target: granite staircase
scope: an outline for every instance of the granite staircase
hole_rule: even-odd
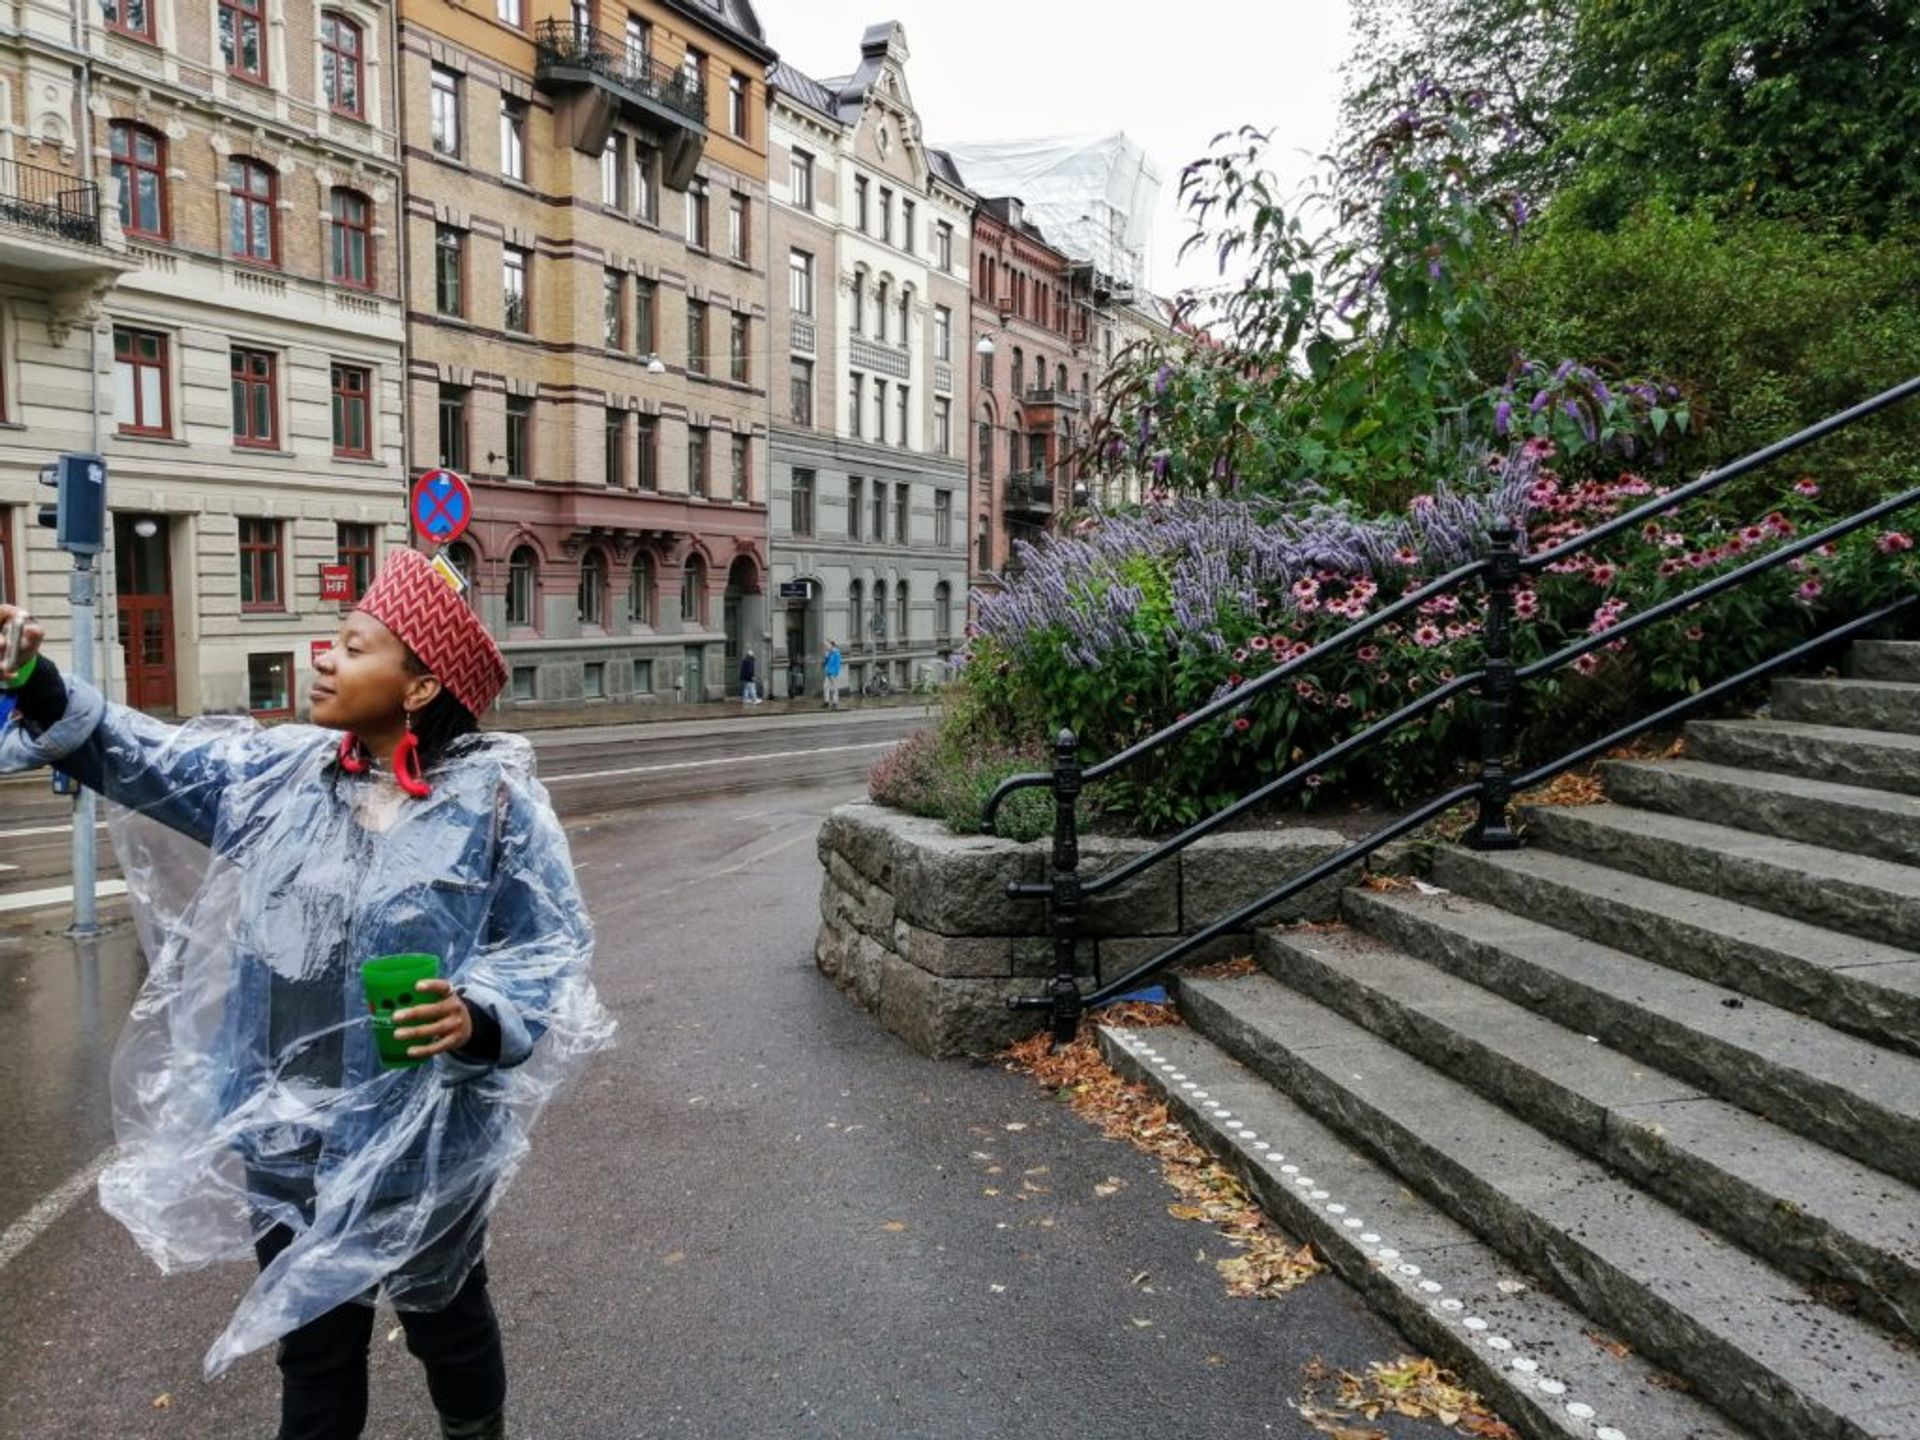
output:
[[[1430,883],[1347,892],[1344,926],[1275,928],[1257,936],[1258,974],[1177,982],[1186,1027],[1104,1031],[1113,1063],[1164,1090],[1177,1112],[1244,1173],[1280,1223],[1310,1240],[1432,1355],[1462,1372],[1524,1436],[1593,1440],[1916,1440],[1920,1432],[1920,642],[1856,644],[1844,678],[1777,680],[1766,718],[1692,723],[1683,759],[1609,764],[1606,804],[1524,810],[1528,847],[1500,854],[1448,848],[1436,856]]]

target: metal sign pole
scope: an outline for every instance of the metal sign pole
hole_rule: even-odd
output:
[[[73,921],[68,933],[78,938],[98,933],[96,884],[97,876],[96,821],[97,800],[92,789],[81,786],[73,809],[72,861],[73,877]],[[96,576],[92,554],[75,553],[70,593],[73,622],[73,665],[76,678],[90,683],[94,680]]]

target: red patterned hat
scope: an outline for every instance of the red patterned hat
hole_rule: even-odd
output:
[[[494,640],[449,580],[423,554],[409,547],[393,550],[356,608],[379,621],[397,636],[460,703],[476,716],[485,712],[508,681],[508,665]]]

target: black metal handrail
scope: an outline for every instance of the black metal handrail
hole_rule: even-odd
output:
[[[625,37],[570,21],[549,19],[535,26],[536,66],[583,70],[657,102],[703,125],[707,117],[707,98],[704,83],[689,72],[656,59],[640,47],[629,44]]]
[[[0,223],[73,242],[96,246],[102,243],[98,185],[59,171],[11,160],[0,160]]]
[[[1207,942],[1242,925],[1468,798],[1478,798],[1480,810],[1467,839],[1478,849],[1509,849],[1521,843],[1508,818],[1512,797],[1605,750],[1907,610],[1920,600],[1911,596],[1837,627],[1518,777],[1507,771],[1511,697],[1516,686],[1704,602],[1919,501],[1918,486],[1794,540],[1523,667],[1511,662],[1512,598],[1520,578],[1579,553],[1920,392],[1920,375],[1539,553],[1522,556],[1514,524],[1502,519],[1490,531],[1488,555],[1456,568],[1119,753],[1092,765],[1080,764],[1072,730],[1056,735],[1053,770],[1011,777],[997,788],[984,807],[983,827],[990,832],[1003,800],[1022,789],[1050,785],[1056,800],[1050,879],[1041,883],[1010,882],[1010,897],[1047,899],[1056,970],[1046,995],[1015,998],[1010,1007],[1049,1009],[1056,1043],[1070,1038],[1084,1010],[1125,994]],[[1477,577],[1486,588],[1485,663],[1382,718],[1141,854],[1089,881],[1079,877],[1077,798],[1083,786],[1115,773],[1229,711],[1242,709],[1288,678]],[[1475,781],[1446,792],[1110,982],[1083,994],[1077,977],[1078,921],[1083,902],[1119,886],[1250,810],[1297,788],[1326,768],[1375,745],[1425,712],[1470,688],[1479,688],[1484,706],[1480,772]]]

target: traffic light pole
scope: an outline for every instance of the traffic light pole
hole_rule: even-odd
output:
[[[76,938],[97,935],[97,798],[91,789],[81,785],[74,804],[72,837],[73,919],[68,933]],[[76,552],[70,581],[73,645],[73,668],[76,678],[90,683],[94,680],[96,575],[93,555]]]

